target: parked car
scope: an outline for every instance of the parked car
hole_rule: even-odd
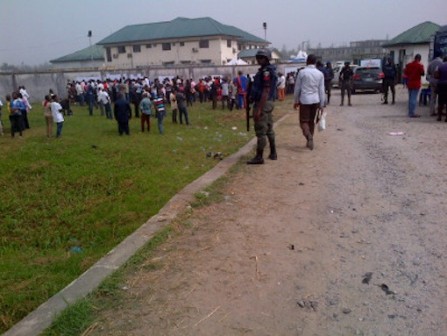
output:
[[[382,90],[382,82],[384,75],[380,67],[366,67],[358,66],[353,69],[354,74],[352,78],[352,93],[355,93],[357,91],[373,91],[377,93]]]

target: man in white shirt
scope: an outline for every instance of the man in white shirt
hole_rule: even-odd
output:
[[[104,114],[104,109],[105,111],[106,117],[109,119],[113,119],[110,102],[111,102],[109,94],[102,88],[99,88],[98,96],[97,100],[99,104],[101,115],[102,117]]]
[[[299,114],[300,126],[304,135],[307,140],[307,147],[312,151],[314,147],[313,138],[315,126],[315,118],[318,111],[322,111],[325,106],[325,99],[324,76],[322,72],[317,69],[315,65],[317,60],[315,55],[311,54],[307,58],[306,67],[298,72],[294,92],[294,107],[296,110],[299,106]]]
[[[57,126],[57,131],[56,136],[58,139],[61,135],[64,122],[64,118],[62,112],[63,111],[62,107],[59,102],[57,95],[53,95],[51,99],[51,110],[53,118],[53,119]]]
[[[277,93],[278,99],[279,101],[283,101],[285,98],[285,94],[286,80],[285,76],[281,73],[278,73]]]

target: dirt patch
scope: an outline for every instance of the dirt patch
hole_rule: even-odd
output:
[[[328,129],[315,136],[315,151],[308,150],[298,128],[296,111],[291,110],[285,120],[276,128],[279,159],[260,166],[243,166],[224,187],[225,201],[195,210],[189,218],[190,228],[161,247],[139,272],[128,276],[123,287],[124,299],[112,311],[103,311],[89,335],[368,335],[447,335],[447,262],[443,257],[446,247],[446,169],[445,151],[447,123],[437,123],[425,107],[420,108],[424,118],[410,119],[406,117],[406,92],[399,91],[397,105],[380,105],[380,95],[353,95],[353,107],[329,106],[328,111]],[[335,91],[332,102],[336,104],[340,98]]]

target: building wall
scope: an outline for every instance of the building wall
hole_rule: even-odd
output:
[[[407,64],[413,61],[416,54],[421,54],[421,62],[424,66],[426,71],[429,63],[429,44],[418,44],[404,45],[393,47],[388,48],[388,54],[393,55],[393,60],[398,68],[399,72],[399,79],[401,79],[401,75],[406,64]],[[423,85],[427,83],[425,76],[423,76],[422,81]]]
[[[56,69],[81,68],[91,67],[96,68],[104,66],[105,64],[104,60],[94,60],[92,61],[83,61],[63,62],[53,62],[52,64],[52,68]]]
[[[125,52],[119,52],[120,46],[105,47],[105,63],[107,67],[127,68],[131,68],[156,65],[207,64],[221,65],[226,63],[228,59],[232,59],[238,53],[238,45],[236,40],[231,40],[231,47],[227,46],[227,39],[223,38],[216,38],[212,39],[208,39],[208,48],[200,47],[200,40],[170,40],[154,42],[153,41],[136,45],[125,45]],[[110,48],[111,60],[107,59],[107,48]],[[163,46],[169,46],[171,50],[163,50]],[[134,50],[135,46],[139,51]]]
[[[368,40],[364,41],[351,42],[349,46],[343,47],[317,48],[313,48],[309,49],[308,54],[314,54],[321,58],[324,61],[329,61],[333,62],[340,61],[352,61],[357,64],[363,59],[368,59],[381,58],[385,55],[386,51],[381,45],[387,41],[384,40]]]

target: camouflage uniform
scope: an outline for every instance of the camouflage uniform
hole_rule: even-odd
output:
[[[257,141],[256,158],[247,163],[263,163],[262,155],[267,143],[267,139],[269,140],[270,148],[270,153],[269,158],[273,160],[277,159],[275,140],[275,134],[273,128],[273,119],[272,112],[274,108],[273,102],[277,83],[277,78],[275,66],[268,64],[260,67],[254,78],[250,94],[250,101],[254,102],[253,108],[256,112],[262,102],[261,100],[263,91],[267,88],[269,88],[269,92],[267,98],[267,100],[262,108],[259,120],[255,121],[254,125]]]

